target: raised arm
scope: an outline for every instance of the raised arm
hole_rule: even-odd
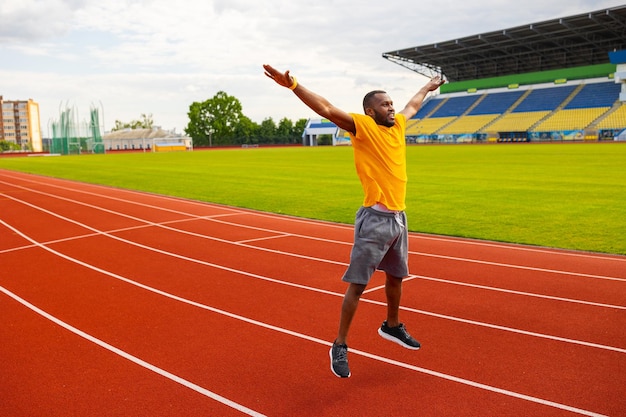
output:
[[[435,76],[411,98],[404,108],[400,113],[404,114],[407,120],[413,117],[417,113],[421,106],[428,93],[435,90],[440,86],[446,82],[439,76]]]
[[[288,70],[283,74],[269,65],[264,64],[265,75],[272,79],[278,84],[284,87],[291,89],[299,99],[316,113],[321,116],[331,121],[339,127],[351,133],[356,133],[356,128],[352,116],[346,112],[336,107],[323,97],[307,89],[301,84],[297,82],[296,78],[290,75]]]

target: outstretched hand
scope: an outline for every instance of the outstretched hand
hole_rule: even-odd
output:
[[[429,82],[426,86],[429,91],[433,91],[435,90],[445,83],[445,79],[441,76],[438,75],[432,78],[431,78]]]
[[[271,66],[264,63],[263,67],[265,71],[265,75],[273,80],[278,84],[284,87],[288,88],[292,86],[294,82],[293,76],[290,76],[290,71],[288,70],[283,73],[280,72]]]

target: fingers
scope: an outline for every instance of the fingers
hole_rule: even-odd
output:
[[[437,85],[435,86],[440,86],[444,84],[445,82],[445,78],[444,80],[443,76],[438,75],[433,77],[430,80],[431,83]]]
[[[270,65],[264,64],[263,67],[265,71],[264,74],[270,78],[274,79],[276,73],[277,75],[278,71],[277,71],[272,67]]]
[[[289,69],[284,74],[267,64],[263,64],[264,72],[267,77],[270,78],[280,85],[283,86],[291,86],[291,78]]]
[[[442,76],[438,75],[435,76],[431,78],[431,81],[433,82],[442,83],[440,82],[445,82],[445,81]]]

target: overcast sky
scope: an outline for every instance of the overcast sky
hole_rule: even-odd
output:
[[[103,108],[105,128],[109,130],[116,120],[129,122],[143,114],[152,114],[156,125],[182,133],[188,122],[187,113],[191,102],[208,100],[221,90],[240,100],[245,115],[259,123],[270,116],[277,122],[284,117],[294,120],[316,116],[286,89],[280,87],[263,75],[262,64],[267,63],[281,70],[290,69],[302,84],[319,93],[345,111],[360,112],[362,96],[373,88],[387,90],[399,108],[424,84],[426,78],[381,57],[385,52],[618,6],[618,1],[586,0],[476,0],[423,2],[412,0],[317,0],[312,2],[296,0],[115,0],[0,0],[0,94],[7,100],[24,100],[31,98],[40,104],[42,132],[47,137],[49,121],[59,119],[59,108],[71,105],[78,109],[80,119],[87,119],[91,104]]]

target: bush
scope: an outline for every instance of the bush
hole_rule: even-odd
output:
[[[0,140],[0,152],[13,151],[18,151],[21,149],[19,145],[15,143],[4,140]]]

